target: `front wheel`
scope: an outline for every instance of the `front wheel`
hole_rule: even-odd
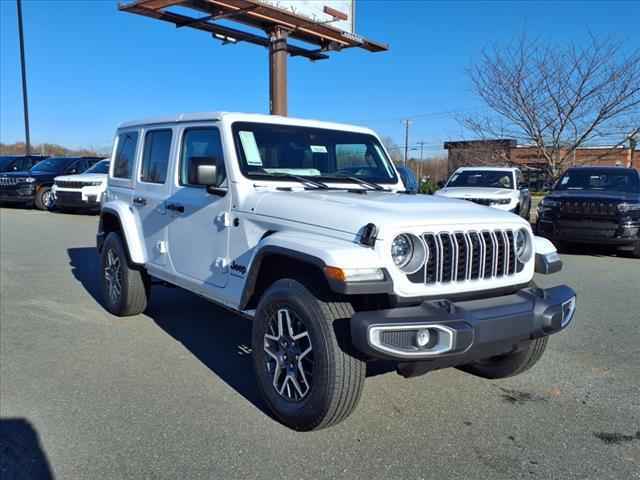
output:
[[[497,356],[481,360],[459,367],[462,370],[467,372],[484,378],[497,379],[515,376],[528,370],[540,360],[547,346],[548,337],[542,337],[532,341],[525,349],[514,353]]]
[[[146,308],[150,291],[150,279],[145,269],[133,266],[129,263],[126,249],[120,235],[116,232],[110,232],[106,238],[102,250],[101,263],[102,289],[106,307],[109,312],[118,316],[127,316],[136,315],[143,312]]]
[[[306,285],[294,279],[281,279],[272,284],[263,295],[258,306],[252,329],[253,364],[258,385],[267,403],[280,421],[296,430],[316,430],[336,424],[346,418],[357,405],[363,388],[366,370],[365,362],[358,357],[351,343],[349,321],[354,312],[350,304],[331,299],[321,288]]]
[[[43,186],[38,191],[36,195],[34,203],[36,208],[40,210],[47,210],[52,200],[51,187]]]

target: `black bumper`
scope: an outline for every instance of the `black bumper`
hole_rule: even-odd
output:
[[[86,200],[83,200],[81,192],[61,191],[58,190],[55,195],[55,204],[60,207],[83,208],[100,208],[100,197],[97,195],[89,195]]]
[[[477,360],[517,350],[532,340],[558,332],[569,324],[575,310],[575,292],[565,285],[547,289],[525,288],[514,294],[491,298],[452,303],[448,301],[427,301],[418,306],[356,313],[351,320],[352,339],[357,349],[369,357],[422,364],[416,368],[429,370],[468,363]],[[415,342],[415,336],[418,331],[427,329],[431,333],[429,343],[419,348]]]
[[[551,240],[590,244],[611,245],[623,245],[632,244],[640,241],[640,220],[614,218],[606,219],[569,219],[544,216],[538,218],[537,234]]]
[[[25,187],[7,187],[0,189],[0,202],[23,203],[31,203],[34,201],[36,193],[35,191],[35,187],[31,186]]]

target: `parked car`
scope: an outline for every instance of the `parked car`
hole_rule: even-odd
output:
[[[529,223],[517,215],[443,197],[408,195],[379,138],[368,128],[284,117],[231,113],[205,113],[128,122],[119,127],[96,238],[102,265],[95,278],[101,283],[106,310],[120,316],[140,314],[148,305],[152,278],[178,286],[252,319],[252,357],[257,383],[267,403],[282,422],[298,430],[320,429],[341,421],[353,411],[362,393],[368,359],[388,359],[406,378],[444,367],[457,366],[482,377],[500,378],[518,374],[534,365],[544,352],[548,336],[564,329],[574,316],[576,296],[568,286],[539,289],[530,283],[535,272],[546,274],[560,270],[562,264],[551,241],[533,236]],[[351,171],[350,166],[366,164],[367,168]]]
[[[0,174],[0,203],[4,202],[16,204],[34,204],[39,210],[46,210],[51,198],[51,188],[55,177],[62,174],[69,174],[82,173],[101,158],[89,157],[51,157],[39,162],[27,171],[6,173]]]
[[[50,157],[43,155],[29,154],[31,155],[0,155],[0,172],[11,172],[26,171],[33,167],[36,163]]]
[[[557,242],[586,243],[615,246],[620,251],[629,253],[636,258],[640,258],[640,174],[637,168],[611,167],[577,167],[568,169],[557,182],[550,194],[544,197],[537,207],[538,215],[536,230],[538,234]]]
[[[484,167],[461,167],[454,172],[442,189],[436,191],[434,195],[471,201],[475,203],[514,213],[528,220],[530,216],[531,202],[531,196],[521,172],[518,168]]]
[[[50,204],[50,208],[56,208],[62,211],[68,211],[82,208],[99,209],[103,195],[106,190],[110,160],[104,159],[91,167],[83,173],[55,177],[51,191],[52,197]]]
[[[396,166],[396,167],[407,192],[410,193],[418,193],[419,187],[418,182],[413,172],[409,167],[403,166]]]

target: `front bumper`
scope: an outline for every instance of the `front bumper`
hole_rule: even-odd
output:
[[[570,242],[609,245],[621,245],[630,244],[640,241],[640,221],[631,219],[623,219],[615,217],[594,219],[590,218],[559,218],[544,215],[538,217],[538,227],[537,234],[551,240],[566,241]]]
[[[99,208],[101,203],[100,201],[103,191],[95,189],[91,190],[87,189],[78,189],[74,190],[68,189],[63,189],[55,186],[52,190],[53,197],[56,205],[62,207],[91,208]]]
[[[575,291],[564,285],[547,289],[523,288],[514,294],[484,299],[456,302],[445,300],[424,302],[417,306],[356,313],[351,320],[351,332],[354,345],[368,357],[422,363],[420,368],[428,370],[463,364],[520,349],[531,340],[559,332],[569,324],[575,311]],[[420,348],[416,342],[416,334],[422,330],[428,330],[429,342]]]
[[[22,184],[14,186],[7,186],[0,188],[0,202],[25,203],[30,203],[34,201],[36,193],[36,187],[32,184]]]

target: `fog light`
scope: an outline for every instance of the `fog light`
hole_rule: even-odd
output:
[[[423,329],[418,331],[415,337],[415,342],[417,346],[422,348],[424,347],[429,343],[430,339],[430,333],[428,329]]]
[[[575,312],[576,302],[576,297],[572,297],[569,301],[562,303],[562,317],[561,326],[563,327],[567,325],[571,320]]]

